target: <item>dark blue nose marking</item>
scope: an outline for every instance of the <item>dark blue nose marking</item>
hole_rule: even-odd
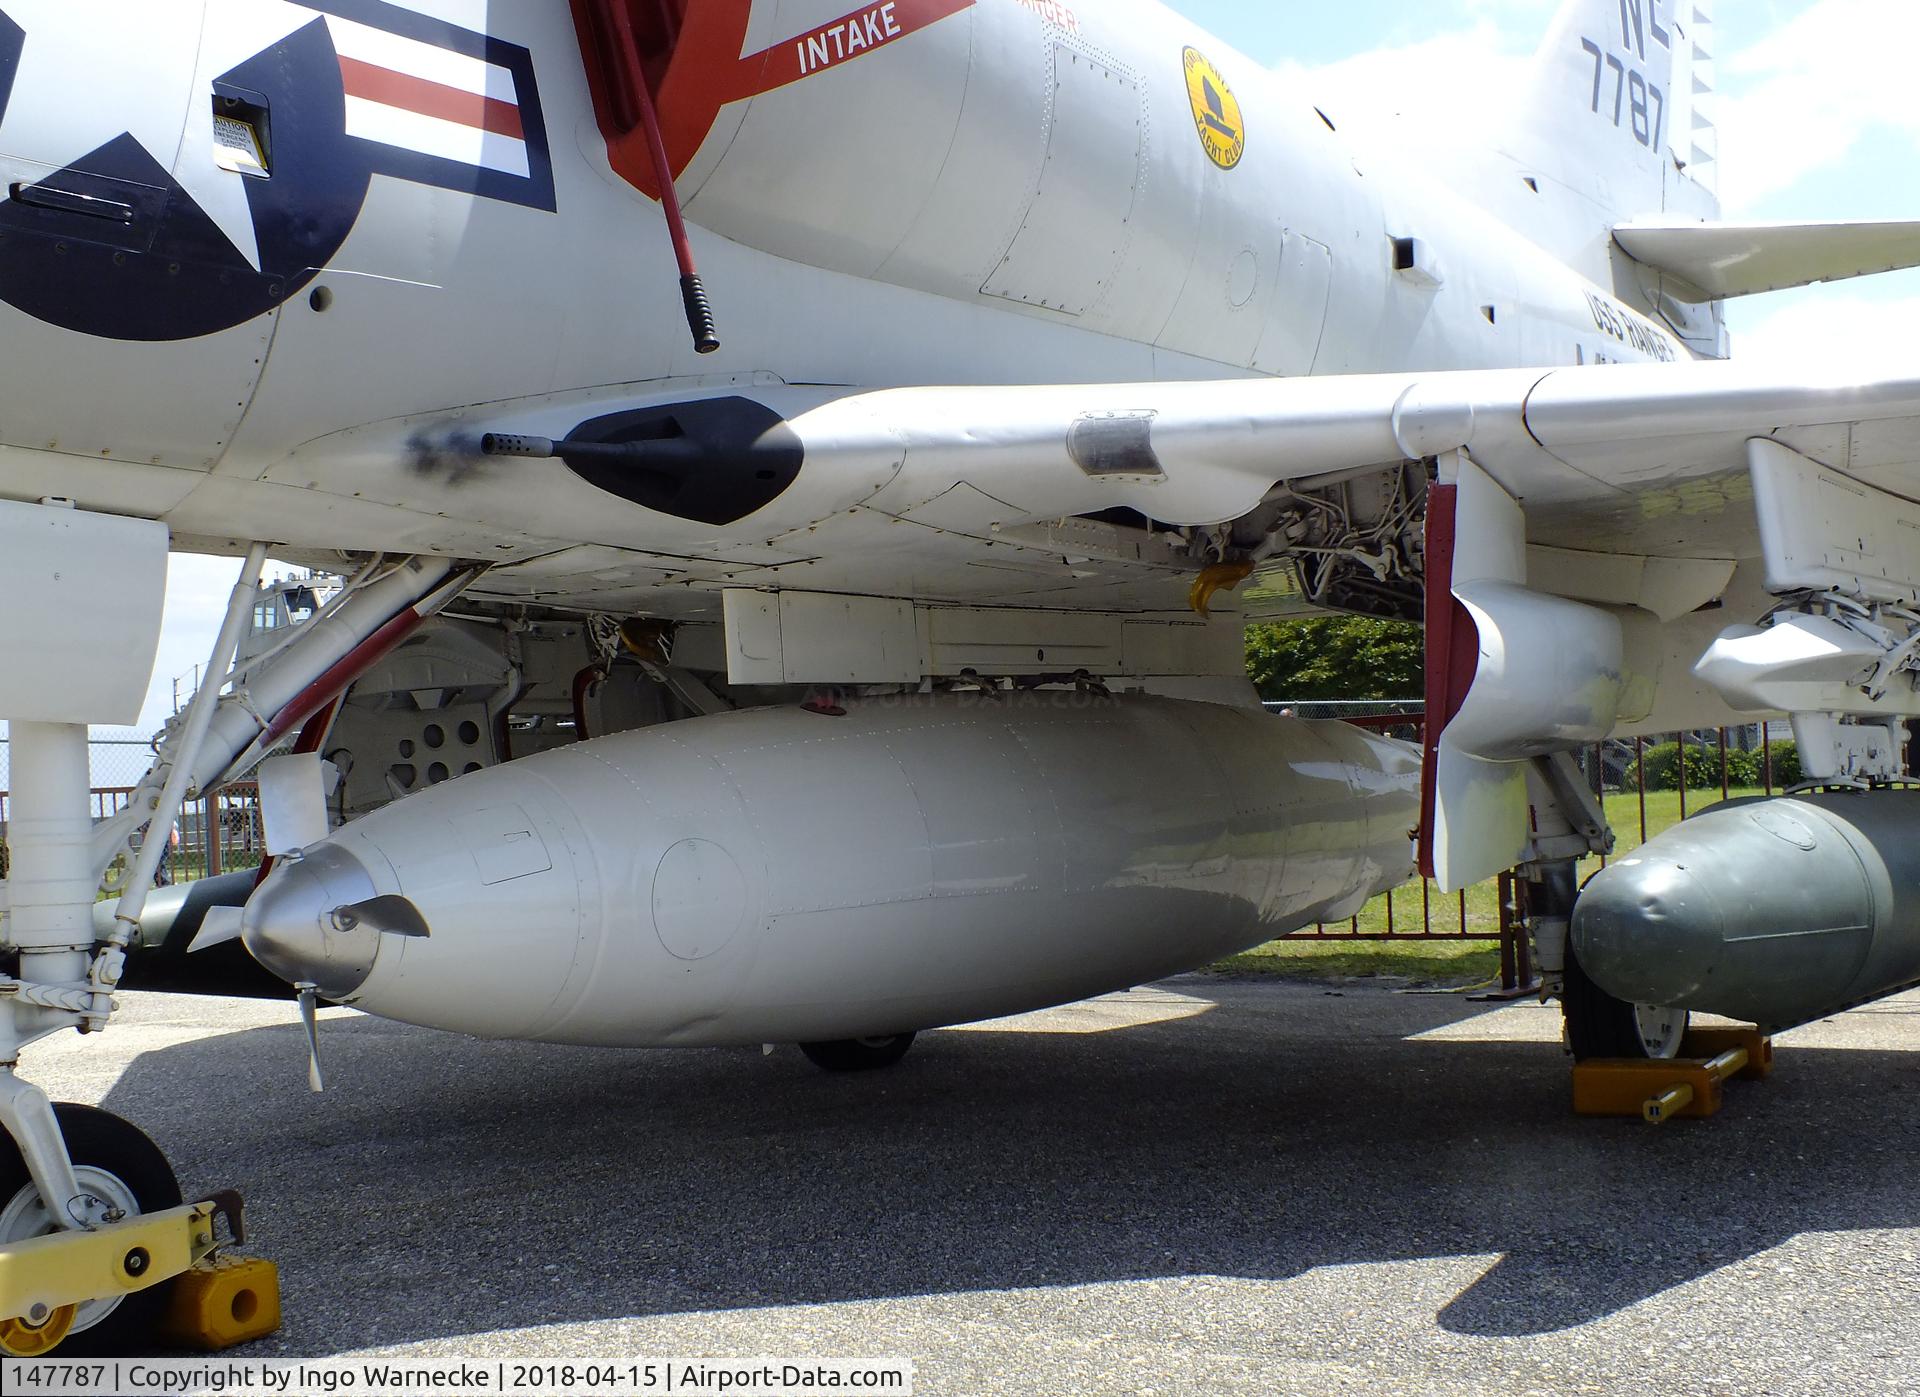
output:
[[[272,179],[247,180],[246,191],[260,259],[257,271],[158,160],[125,133],[38,182],[39,195],[0,201],[0,298],[38,319],[83,333],[121,340],[170,341],[209,335],[270,311],[304,287],[335,256],[359,217],[373,172],[364,146],[345,135],[344,94],[337,58],[325,20],[316,19],[223,76],[220,83],[264,97],[272,136]]]
[[[0,120],[4,120],[24,45],[24,30],[0,10]]]

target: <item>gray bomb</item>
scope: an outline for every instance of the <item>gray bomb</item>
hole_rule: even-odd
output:
[[[1776,1030],[1881,997],[1920,982],[1920,800],[1910,791],[1872,791],[1736,800],[1714,806],[1651,839],[1595,876],[1577,898],[1571,931],[1574,954],[1593,981],[1622,1000],[1716,1013]]]

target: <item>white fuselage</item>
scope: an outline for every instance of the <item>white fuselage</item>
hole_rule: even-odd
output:
[[[207,91],[269,81],[255,56],[280,44],[288,71],[341,52],[402,66],[456,61],[370,23],[358,0],[311,9],[270,0],[193,0],[91,7],[83,25],[57,0],[10,4],[29,40],[0,131],[0,173],[31,184],[126,128],[261,270],[268,310],[183,340],[82,332],[0,305],[10,367],[0,450],[0,493],[164,518],[186,543],[268,536],[292,548],[432,550],[509,564],[589,543],[638,559],[662,548],[646,512],[584,492],[532,519],[464,486],[470,469],[401,458],[370,474],[336,466],[327,443],[337,432],[394,419],[510,418],[564,392],[595,387],[627,404],[765,382],[873,387],[928,384],[1117,382],[1556,364],[1683,355],[1680,343],[1458,192],[1362,155],[1281,80],[1147,0],[1120,0],[1078,13],[1008,0],[933,0],[899,9],[940,14],[872,52],[855,51],[713,113],[678,182],[723,333],[718,355],[692,353],[658,205],[612,168],[568,7],[420,0],[419,12],[477,26],[526,57],[524,69],[475,68],[514,99],[526,149],[472,158],[550,174],[552,208],[425,182],[387,141],[422,143],[348,88],[345,149],[373,164],[364,189],[333,176],[340,152],[293,121],[308,93],[266,93],[278,143],[269,180],[217,167]],[[161,314],[169,266],[193,276],[201,246],[164,225],[156,238],[133,194],[131,227],[46,222],[74,251],[47,265],[75,278],[72,301],[133,296],[134,277],[158,279]],[[1231,86],[1245,143],[1237,165],[1222,169],[1198,139],[1181,56],[1191,47]],[[742,53],[806,48],[807,21],[761,0],[712,10],[746,15]],[[317,269],[274,241],[276,227],[350,218],[345,238]],[[110,110],[78,124],[62,83],[75,71],[100,71]],[[675,95],[703,78],[689,58],[661,92],[668,128],[703,121]],[[1417,244],[1417,266],[1395,269],[1395,239]],[[765,544],[747,519],[721,541]]]

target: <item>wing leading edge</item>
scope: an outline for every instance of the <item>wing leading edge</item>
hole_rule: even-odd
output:
[[[1172,525],[1208,525],[1236,519],[1256,507],[1275,485],[1466,452],[1527,509],[1530,541],[1676,557],[1754,556],[1755,525],[1739,489],[1717,495],[1700,483],[1745,476],[1748,440],[1770,436],[1819,461],[1897,493],[1920,494],[1920,373],[1869,380],[1726,363],[1685,364],[1116,386],[904,389],[840,397],[789,419],[813,462],[842,450],[867,454],[890,442],[901,465],[865,502],[883,510],[967,483],[997,504],[997,526],[1125,507]],[[1685,521],[1714,518],[1704,535]]]

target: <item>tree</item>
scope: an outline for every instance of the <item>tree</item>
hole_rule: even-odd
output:
[[[1424,687],[1423,628],[1417,624],[1343,615],[1251,626],[1246,633],[1247,670],[1264,700],[1401,699],[1421,697]]]

